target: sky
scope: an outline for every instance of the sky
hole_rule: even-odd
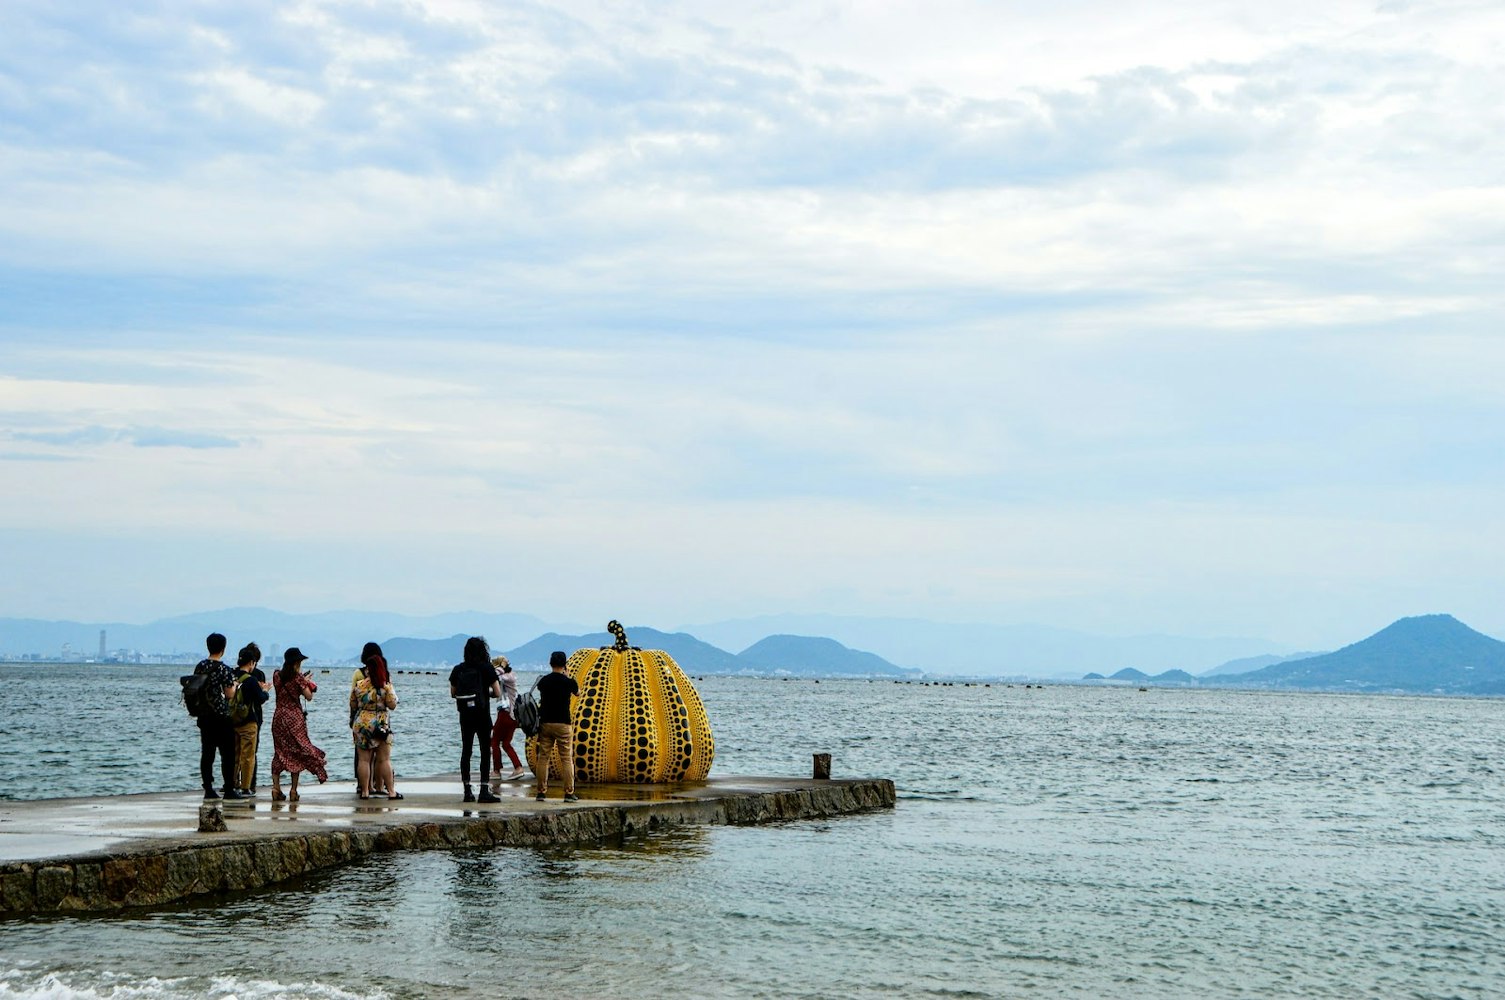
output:
[[[1336,648],[1405,615],[1443,612],[1505,637],[1505,8],[1495,2],[969,2],[310,2],[251,4],[6,0],[0,27],[0,616],[133,622],[213,608],[518,611],[562,621],[630,620],[660,627],[786,612],[1059,626],[1112,634],[1257,635],[1296,648]]]

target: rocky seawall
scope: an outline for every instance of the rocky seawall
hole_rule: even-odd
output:
[[[508,846],[519,847],[585,843],[687,825],[747,825],[830,817],[895,807],[895,785],[888,778],[782,783],[785,787],[725,787],[640,802],[582,802],[578,806],[469,812],[457,817],[438,817],[420,812],[351,818],[343,827],[292,831],[261,823],[262,829],[243,831],[229,808],[230,832],[189,834],[161,840],[127,842],[116,849],[79,855],[0,864],[0,918],[52,912],[105,911],[171,903],[215,893],[258,888],[388,851]]]

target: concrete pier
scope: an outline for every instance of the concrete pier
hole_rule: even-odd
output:
[[[683,785],[581,785],[579,803],[562,803],[556,787],[547,802],[535,802],[532,781],[493,783],[501,803],[462,803],[458,775],[398,782],[404,800],[357,799],[349,781],[302,787],[300,802],[272,802],[266,789],[256,799],[223,803],[224,832],[200,832],[201,794],[184,792],[0,803],[0,919],[46,912],[105,911],[176,902],[218,892],[256,888],[386,851],[496,846],[535,846],[582,843],[684,825],[744,825],[836,816],[895,807],[895,784],[889,779],[823,780],[724,777]]]

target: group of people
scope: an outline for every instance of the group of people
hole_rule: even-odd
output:
[[[313,773],[321,784],[327,780],[326,755],[312,743],[307,733],[305,701],[312,701],[318,685],[302,670],[306,658],[296,646],[285,651],[283,666],[269,680],[260,667],[261,651],[253,641],[239,651],[233,671],[224,661],[227,644],[226,636],[215,632],[206,637],[207,656],[198,663],[193,673],[208,676],[208,710],[197,717],[201,740],[200,773],[205,798],[245,799],[257,794],[257,761],[265,705],[275,691],[276,703],[271,723],[274,750],[271,765],[274,801],[297,800],[300,775],[305,771]],[[215,790],[214,760],[217,753],[220,759],[222,791]],[[285,771],[291,775],[290,791],[285,794],[281,788],[281,776]]]
[[[243,799],[256,795],[257,756],[266,703],[275,692],[276,702],[271,725],[274,749],[271,765],[273,801],[299,801],[299,777],[307,770],[322,784],[327,780],[326,754],[309,739],[304,703],[313,699],[318,686],[301,667],[307,659],[296,646],[285,651],[283,665],[269,680],[260,668],[261,652],[254,642],[240,649],[234,670],[223,662],[228,640],[215,632],[206,638],[207,655],[193,673],[208,675],[208,709],[198,717],[201,741],[200,772],[205,799]],[[462,745],[460,765],[464,802],[500,802],[491,788],[491,771],[501,772],[504,750],[513,768],[506,780],[523,778],[523,765],[511,743],[518,724],[514,714],[518,693],[511,665],[504,656],[492,657],[484,637],[470,637],[465,644],[462,660],[449,674],[449,690],[458,710]],[[387,663],[378,643],[365,643],[360,666],[352,676],[349,703],[358,798],[400,800],[391,763],[392,728],[389,713],[399,705]],[[550,672],[537,681],[540,729],[535,750],[536,800],[545,801],[552,765],[557,757],[566,801],[578,801],[574,786],[574,756],[571,699],[579,693],[578,683],[566,673],[567,656],[556,650],[550,657]],[[471,784],[472,745],[480,750],[480,787],[478,796]],[[217,792],[214,782],[214,757],[219,754],[223,788]],[[290,788],[285,795],[281,787],[282,772],[290,774]]]
[[[524,776],[521,762],[510,742],[519,724],[514,715],[518,694],[511,666],[504,656],[492,657],[484,637],[470,637],[465,644],[462,662],[451,669],[448,688],[458,710],[461,740],[460,766],[464,801],[499,802],[490,788],[490,770],[502,770],[501,755],[504,749],[514,769],[507,780],[515,780]],[[553,763],[557,760],[564,786],[564,802],[578,801],[574,786],[574,756],[571,699],[579,693],[578,683],[566,673],[567,657],[563,651],[554,651],[550,658],[550,673],[537,680],[540,728],[535,746],[536,800],[545,800]],[[480,789],[478,797],[471,785],[472,748],[480,749]],[[491,714],[490,699],[498,700],[494,721]]]

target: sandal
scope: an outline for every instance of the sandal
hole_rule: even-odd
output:
[[[387,795],[388,800],[401,800],[405,798],[403,794],[399,792],[394,792]]]
[[[272,801],[277,802],[285,801],[287,797],[285,793],[274,789],[272,796]]]
[[[371,795],[367,793],[358,793],[358,799],[365,800],[369,800],[371,797]]]
[[[296,802],[300,800],[299,793],[295,792],[288,792],[288,801]]]

